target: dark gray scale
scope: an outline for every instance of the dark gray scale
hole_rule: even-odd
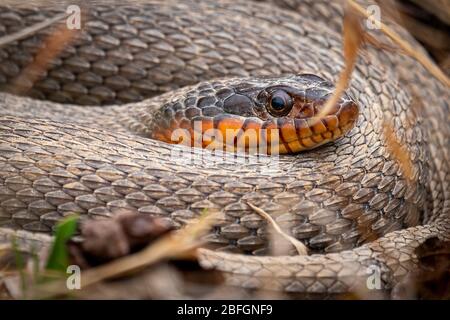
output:
[[[233,94],[226,98],[223,103],[223,110],[228,113],[237,115],[241,115],[245,117],[255,116],[256,115],[253,110],[254,106],[254,102],[247,96],[240,94]]]

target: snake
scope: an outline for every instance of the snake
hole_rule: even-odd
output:
[[[366,46],[360,53],[347,90],[328,112],[317,120],[346,63],[342,51],[343,3],[316,0],[253,1],[235,0],[130,1],[82,3],[82,28],[46,66],[31,83],[17,81],[48,45],[49,38],[57,36],[64,19],[0,47],[0,241],[15,237],[24,243],[48,243],[57,222],[76,212],[83,223],[92,219],[108,219],[122,210],[161,217],[180,227],[199,218],[206,209],[218,214],[205,240],[209,244],[197,250],[201,267],[222,272],[228,285],[250,289],[267,289],[290,293],[346,293],[365,286],[372,271],[376,269],[382,289],[390,289],[401,279],[419,267],[415,249],[429,238],[450,239],[449,90],[417,61],[402,52]],[[242,132],[223,144],[232,145],[249,130],[277,129],[280,134],[274,145],[275,154],[209,150],[209,142],[193,147],[171,143],[178,127],[184,132],[205,134],[208,128],[224,132],[229,128]],[[8,3],[0,5],[0,35],[5,37],[66,12],[64,0],[50,5]],[[266,212],[280,228],[309,248],[306,255],[295,254],[291,248],[275,255],[273,233],[267,220],[251,208],[250,204]],[[386,23],[419,52],[426,52],[404,29],[386,18]],[[387,137],[391,132],[407,159],[396,157]],[[393,44],[380,30],[368,30],[382,41]],[[193,127],[195,120],[204,126],[198,131]],[[410,174],[404,169],[404,161],[410,164]],[[17,86],[28,89],[17,94]]]

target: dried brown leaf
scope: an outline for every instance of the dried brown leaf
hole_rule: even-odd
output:
[[[126,273],[137,271],[156,263],[167,259],[183,257],[201,244],[200,238],[212,225],[215,218],[215,213],[209,213],[194,222],[189,223],[185,228],[170,233],[154,241],[151,245],[136,253],[88,270],[81,273],[81,287],[85,288],[101,281],[122,275]],[[41,298],[54,296],[68,293],[65,285],[65,281],[54,281],[35,287],[33,298]]]

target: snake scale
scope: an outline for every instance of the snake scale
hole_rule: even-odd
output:
[[[368,47],[360,54],[347,94],[360,106],[355,127],[340,139],[309,151],[291,155],[280,155],[276,161],[267,155],[249,163],[244,156],[226,160],[203,149],[188,149],[198,160],[189,164],[171,154],[180,147],[148,138],[155,119],[154,115],[162,106],[185,117],[188,104],[206,113],[200,104],[224,107],[224,90],[233,96],[244,90],[259,90],[275,83],[295,87],[295,74],[314,74],[334,84],[344,65],[341,41],[342,3],[317,0],[287,0],[278,2],[165,0],[90,3],[83,18],[86,22],[80,35],[57,56],[28,92],[33,98],[0,92],[0,240],[16,235],[24,241],[46,242],[54,224],[67,214],[77,213],[86,218],[105,218],[121,211],[131,211],[165,217],[180,227],[206,209],[219,211],[219,218],[207,238],[213,249],[199,249],[201,266],[223,271],[228,283],[249,288],[267,288],[289,292],[337,293],[350,291],[365,283],[368,268],[375,265],[380,271],[383,288],[388,288],[418,266],[414,249],[430,237],[450,238],[449,91],[416,61],[400,53]],[[33,59],[54,26],[0,48],[0,85],[5,90]],[[0,6],[0,35],[8,35],[54,16],[66,8],[61,1],[52,7]],[[270,256],[267,221],[248,207],[248,201],[266,211],[281,227],[308,247],[311,255]],[[412,167],[412,179],[407,179],[397,159],[389,152],[383,127],[386,122],[394,129],[396,139],[406,148]],[[403,37],[422,50],[406,32],[397,26],[393,26]],[[372,32],[383,41],[389,42],[378,30]]]

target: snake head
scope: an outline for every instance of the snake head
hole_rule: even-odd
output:
[[[357,104],[345,93],[327,113],[319,116],[327,100],[332,96],[334,88],[331,83],[315,75],[309,74],[267,78],[231,79],[200,84],[181,97],[166,104],[155,118],[156,125],[151,129],[154,138],[172,143],[181,143],[193,146],[200,146],[205,148],[258,153],[279,154],[294,153],[314,148],[342,137],[354,126],[358,117],[359,109]],[[181,140],[179,132],[180,128],[186,132]]]

